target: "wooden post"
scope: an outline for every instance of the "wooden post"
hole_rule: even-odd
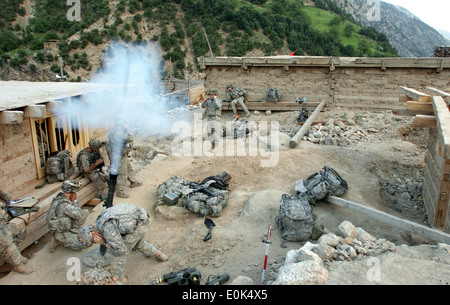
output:
[[[214,57],[214,55],[212,51],[212,49],[210,45],[209,40],[205,29],[203,26],[203,29],[206,39],[211,55],[211,57]]]
[[[323,100],[316,108],[312,114],[303,125],[294,137],[292,137],[289,143],[290,148],[295,148],[300,141],[309,129],[312,124],[318,115],[325,105],[327,103]]]
[[[441,180],[440,185],[435,212],[433,225],[438,228],[445,229],[447,218],[450,194],[450,160],[444,160],[444,169]]]

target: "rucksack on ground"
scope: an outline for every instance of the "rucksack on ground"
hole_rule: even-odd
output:
[[[69,150],[62,150],[64,151],[59,151],[55,153],[49,158],[48,158],[46,167],[47,181],[51,183],[68,180],[75,170],[71,158],[72,156]]]
[[[278,217],[276,218],[276,222],[281,232],[283,239],[290,241],[305,241],[309,239],[314,229],[314,223],[317,216],[313,214],[312,209],[306,196],[301,193],[298,198],[293,197],[287,194],[284,194],[281,199],[281,203]]]
[[[282,94],[275,88],[271,88],[266,90],[266,96],[265,98],[267,102],[278,102],[281,98]]]
[[[340,196],[348,189],[348,185],[346,181],[332,168],[325,165],[322,170],[311,175],[305,180],[300,180],[296,182],[294,189],[300,194],[304,194],[308,199],[310,204],[314,204],[321,200],[330,195],[336,196]]]

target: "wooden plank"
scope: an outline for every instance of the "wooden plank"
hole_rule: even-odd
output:
[[[431,115],[423,115],[419,114],[415,116],[413,121],[410,126],[413,127],[432,128],[436,128],[437,126],[437,124],[436,117]]]
[[[22,111],[6,111],[6,110],[0,112],[0,124],[20,124],[23,122],[24,114]]]
[[[322,101],[312,114],[309,117],[297,133],[291,139],[289,143],[290,148],[295,148],[299,142],[303,137],[309,129],[311,125],[314,121],[322,109],[325,105],[325,101]]]
[[[450,234],[434,229],[425,226],[411,221],[394,216],[382,211],[357,203],[349,201],[339,197],[333,196],[328,196],[325,200],[329,202],[358,212],[366,215],[372,218],[383,222],[404,230],[410,231],[415,234],[431,239],[437,242],[443,243],[450,244]]]
[[[24,108],[24,117],[30,118],[34,118],[39,119],[47,117],[47,107],[44,105],[31,105]]]
[[[411,111],[415,111],[428,112],[434,114],[434,111],[432,103],[428,102],[409,101],[408,101],[406,105],[406,109]]]
[[[438,96],[434,96],[432,100],[438,128],[441,138],[441,151],[442,149],[444,159],[449,160],[450,158],[450,112],[443,98]]]
[[[428,87],[426,88],[429,92],[430,90],[433,94],[431,95],[437,95],[443,97],[450,97],[450,93],[448,93],[432,87]]]
[[[249,101],[245,103],[250,111],[258,110],[259,111],[264,111],[268,110],[275,111],[301,111],[303,104],[298,104],[294,102],[280,102],[276,103],[270,102]],[[222,111],[231,111],[232,109],[229,101],[224,100],[226,101],[222,101]],[[321,103],[312,102],[308,102],[306,105],[308,109],[313,109]]]
[[[432,97],[431,96],[414,89],[409,88],[405,87],[399,86],[399,93],[407,96],[416,101],[425,102],[430,102],[432,101]]]

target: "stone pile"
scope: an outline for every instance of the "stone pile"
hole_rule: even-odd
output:
[[[201,109],[201,105],[199,104],[195,105],[185,105],[171,109],[172,110],[167,111],[167,114],[170,115],[185,113],[197,110],[197,109]]]
[[[329,119],[324,126],[321,124],[313,125],[303,139],[317,144],[339,146],[345,146],[354,145],[362,141],[369,140],[371,134],[375,134],[379,132],[377,128],[365,128],[356,124],[356,123],[353,119],[349,119],[345,122],[342,120]]]
[[[356,227],[348,221],[343,221],[337,228],[337,234],[329,233],[322,235],[315,244],[308,242],[298,250],[291,250],[286,255],[284,263],[278,270],[278,277],[270,284],[279,285],[293,285],[316,284],[324,283],[328,280],[329,274],[326,265],[334,261],[348,261],[362,258],[367,255],[375,256],[388,251],[395,251],[395,245],[391,242],[384,239],[377,239],[359,227]]]
[[[434,57],[450,57],[450,46],[436,46],[434,52]]]

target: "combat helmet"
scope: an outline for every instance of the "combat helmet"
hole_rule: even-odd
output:
[[[89,142],[89,147],[95,151],[97,151],[103,146],[103,142],[97,139],[91,139]]]
[[[118,283],[117,279],[108,271],[101,267],[103,266],[99,260],[94,268],[89,270],[85,272],[81,275],[80,280],[76,283],[79,285],[117,285]]]
[[[211,88],[207,91],[207,95],[218,95],[218,93],[217,89],[213,88]]]
[[[235,88],[234,87],[232,84],[228,84],[226,87],[226,90],[231,89]]]
[[[88,225],[81,228],[78,234],[78,239],[82,245],[88,247],[92,245],[93,241],[92,231],[94,231],[94,227],[90,225]]]
[[[82,185],[81,181],[79,181],[71,179],[72,180],[67,180],[62,183],[61,188],[64,193],[71,193],[78,192]]]

